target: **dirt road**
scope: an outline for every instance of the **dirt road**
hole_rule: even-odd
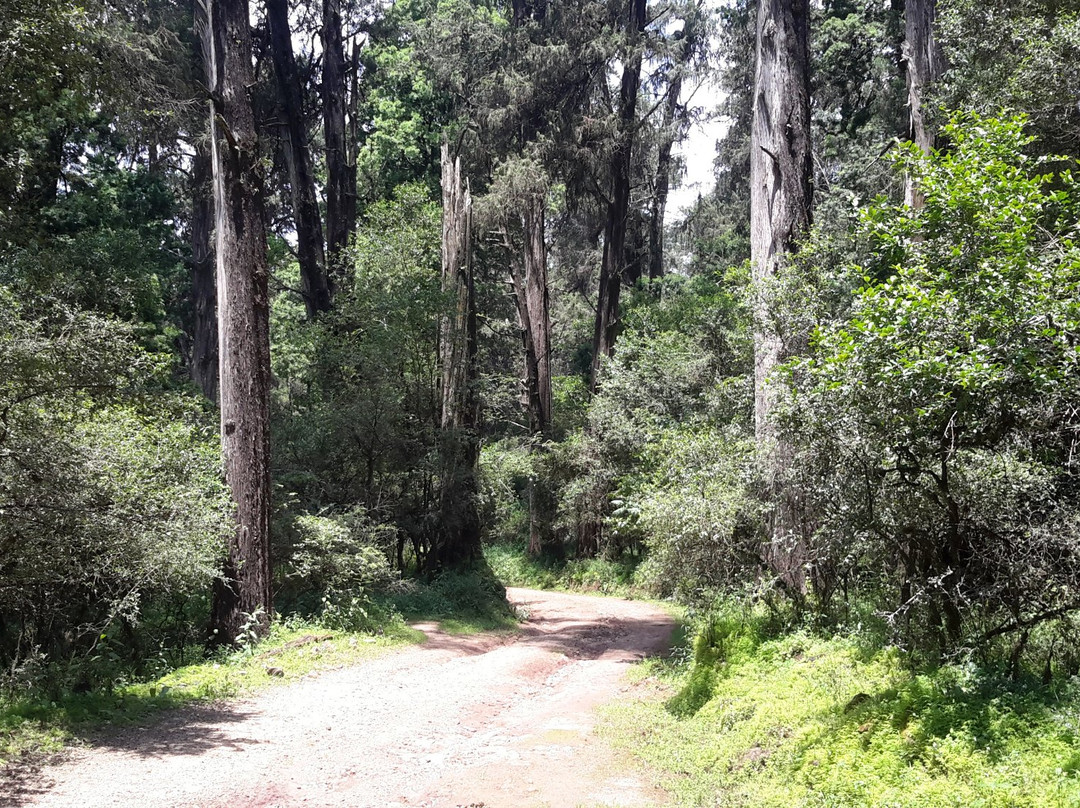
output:
[[[666,648],[674,622],[667,615],[648,604],[511,588],[507,595],[530,614],[520,638],[451,637],[428,625],[429,642],[349,668],[333,671],[238,703],[180,709],[149,728],[120,730],[20,786],[20,794],[0,796],[0,805],[159,808],[182,806],[245,808],[281,806],[549,808],[584,806],[651,806],[664,804],[664,795],[594,735],[595,708],[618,697],[628,663]]]

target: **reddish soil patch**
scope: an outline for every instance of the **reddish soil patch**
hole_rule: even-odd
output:
[[[451,637],[426,624],[428,643],[345,669],[334,671],[241,702],[179,709],[148,728],[117,730],[76,751],[65,762],[0,783],[0,805],[266,808],[272,806],[540,808],[661,805],[666,797],[645,776],[615,754],[593,733],[596,707],[617,698],[627,664],[666,649],[673,626],[671,618],[646,603],[511,588],[509,598],[530,614],[520,636]]]

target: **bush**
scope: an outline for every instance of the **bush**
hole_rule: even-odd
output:
[[[371,596],[385,590],[399,576],[391,566],[391,558],[396,541],[396,529],[372,521],[361,507],[343,514],[331,515],[299,515],[293,522],[294,541],[290,556],[286,561],[285,589],[280,596],[285,608],[318,618],[329,627],[353,631],[374,629],[380,617]]]
[[[478,483],[479,512],[485,540],[494,543],[506,543],[527,542],[529,535],[528,488],[530,476],[533,472],[531,456],[526,445],[507,439],[483,447],[480,453]]]
[[[602,535],[578,551],[598,550],[600,555],[618,561],[625,553],[640,559],[645,548],[649,555],[636,576],[658,594],[702,602],[718,589],[742,588],[740,580],[755,577],[760,539],[760,514],[752,489],[754,473],[753,443],[748,434],[752,397],[747,375],[747,344],[739,335],[745,310],[729,289],[734,278],[699,278],[666,282],[664,300],[638,300],[627,315],[627,327],[614,357],[605,366],[602,388],[590,408],[588,429],[563,446],[572,481],[563,486],[560,522],[568,532],[599,523]]]
[[[14,670],[46,670],[53,681],[68,677],[68,684],[107,683],[133,664],[137,667],[171,655],[198,640],[205,620],[206,593],[218,568],[231,521],[220,472],[217,437],[189,402],[157,392],[155,406],[150,406],[139,392],[152,382],[159,363],[136,347],[130,330],[111,321],[39,302],[33,319],[0,288],[0,571],[0,662]]]
[[[984,649],[993,638],[1012,634],[1021,650],[1034,626],[1063,617],[1080,602],[1080,507],[1076,475],[1080,444],[1080,269],[1080,250],[1073,241],[1079,198],[1070,172],[1049,173],[1046,161],[1027,157],[1023,119],[1000,121],[964,114],[944,129],[952,148],[926,158],[915,148],[901,150],[900,167],[915,178],[926,200],[921,210],[881,201],[866,209],[862,236],[870,246],[866,266],[855,270],[865,278],[846,320],[817,331],[810,358],[793,364],[794,399],[786,430],[800,452],[792,480],[810,499],[817,522],[815,576],[823,598],[855,588],[872,594],[900,637],[937,653],[969,645]]]

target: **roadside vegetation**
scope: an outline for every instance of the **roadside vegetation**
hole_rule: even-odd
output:
[[[911,655],[856,626],[830,632],[785,628],[764,611],[728,608],[701,619],[700,630],[669,659],[644,662],[635,671],[636,697],[606,709],[604,731],[615,744],[651,765],[681,805],[780,808],[791,806],[955,808],[1063,808],[1076,805],[1080,792],[1080,690],[1076,681],[1058,678],[1048,682],[1033,674],[1012,675],[1008,670],[968,658],[933,666],[915,663]]]

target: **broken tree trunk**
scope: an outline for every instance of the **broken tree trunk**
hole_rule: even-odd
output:
[[[443,232],[442,237],[442,287],[451,308],[442,321],[440,332],[440,357],[442,368],[441,413],[441,460],[440,523],[425,567],[431,572],[472,562],[480,555],[480,525],[477,504],[476,470],[479,456],[479,404],[476,392],[477,371],[476,362],[476,317],[472,260],[472,203],[469,191],[462,178],[460,157],[452,158],[447,144],[442,149]]]

